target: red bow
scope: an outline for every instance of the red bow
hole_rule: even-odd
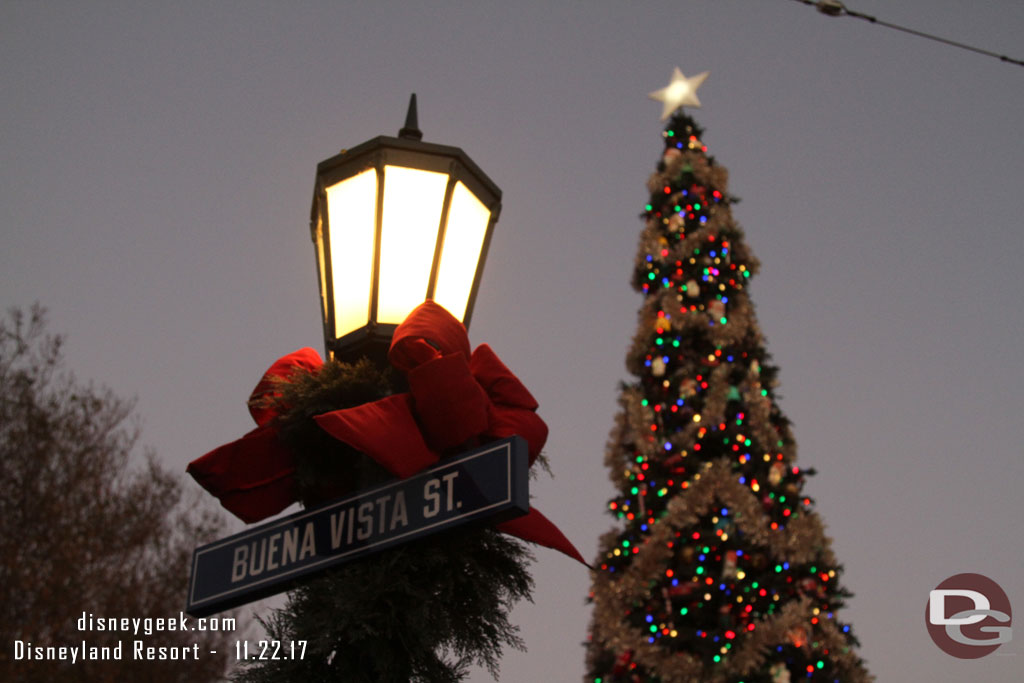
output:
[[[442,307],[429,300],[416,308],[395,332],[389,354],[392,365],[407,375],[410,392],[314,417],[324,431],[364,453],[402,479],[439,462],[442,455],[487,441],[516,434],[527,440],[531,465],[546,441],[548,428],[536,413],[537,401],[486,344],[471,353],[465,327]],[[323,363],[314,350],[306,348],[279,359],[267,372],[250,397],[250,411],[259,426],[240,439],[216,449],[189,464],[188,472],[229,510],[247,522],[255,522],[279,512],[296,500],[293,454],[278,440],[276,428],[270,423],[277,414],[264,400],[274,392],[274,377],[285,377],[297,369],[316,370]],[[496,525],[501,531],[562,552],[585,564],[581,555],[556,526],[533,507],[527,515]]]

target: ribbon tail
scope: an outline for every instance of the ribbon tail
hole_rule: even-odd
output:
[[[338,410],[315,416],[315,420],[320,427],[334,438],[348,444],[371,458],[400,478],[406,478],[438,462],[439,456],[428,447],[421,433],[412,410],[412,398],[407,394],[396,394],[380,400],[350,408]]]
[[[186,471],[205,489],[219,499],[223,507],[247,523],[252,523],[277,514],[295,501],[293,455],[278,441],[276,428],[262,427],[250,432],[240,439],[217,448],[190,463]]]
[[[556,550],[589,567],[579,552],[555,524],[549,520],[535,508],[531,508],[528,514],[496,525],[497,530],[517,537],[523,540]]]

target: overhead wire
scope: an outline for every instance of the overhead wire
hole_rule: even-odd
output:
[[[802,4],[815,7],[820,12],[829,16],[848,16],[860,19],[882,26],[965,50],[991,57],[1007,63],[1024,66],[1024,60],[1015,59],[1002,54],[969,45],[931,34],[884,21],[870,15],[849,9],[839,0],[794,0]]]

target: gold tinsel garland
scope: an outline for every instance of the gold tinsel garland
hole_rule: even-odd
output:
[[[810,597],[788,602],[778,613],[757,620],[755,630],[744,635],[724,664],[708,671],[694,655],[670,651],[648,642],[648,632],[622,625],[622,617],[647,595],[650,585],[659,579],[674,550],[668,543],[675,542],[676,530],[694,527],[702,516],[721,506],[729,507],[737,526],[745,535],[747,541],[768,551],[776,560],[802,564],[813,562],[834,565],[835,560],[821,520],[814,512],[806,511],[795,517],[782,529],[771,531],[769,518],[748,486],[739,483],[725,459],[706,464],[703,472],[695,475],[690,486],[670,501],[665,513],[633,558],[630,567],[616,579],[602,570],[594,573],[595,605],[592,637],[612,651],[632,651],[634,661],[659,675],[663,683],[709,682],[722,681],[731,676],[748,674],[762,664],[769,645],[792,642],[791,634],[801,628],[809,635],[804,647],[818,646],[828,649],[840,666],[849,669],[850,681],[868,681],[844,637],[828,619],[820,619],[813,625],[814,605]],[[610,532],[602,538],[602,548],[607,551],[615,545],[617,534]]]
[[[619,575],[595,570],[593,584],[594,609],[591,637],[606,651],[624,653],[663,683],[718,683],[752,674],[768,661],[773,647],[782,644],[799,647],[809,655],[826,651],[843,673],[842,680],[857,683],[873,681],[832,619],[817,618],[814,598],[804,595],[782,605],[779,610],[756,621],[754,630],[743,633],[722,663],[705,666],[697,655],[650,643],[648,631],[629,626],[623,617],[649,597],[650,588],[661,579],[674,551],[677,531],[697,526],[700,517],[723,505],[746,540],[780,562],[837,564],[820,517],[809,509],[795,513],[783,528],[772,531],[770,518],[749,485],[740,483],[729,459],[692,464],[702,470],[692,474],[686,489],[676,495],[624,570]],[[693,149],[665,154],[663,170],[650,175],[647,185],[652,195],[666,193],[666,203],[686,205],[682,191],[687,172],[699,186],[722,192],[721,201],[708,202],[704,224],[688,225],[681,214],[649,214],[640,237],[636,259],[637,273],[642,273],[649,254],[660,254],[660,262],[696,265],[695,257],[710,245],[728,241],[728,253],[717,256],[713,266],[735,281],[727,303],[709,301],[705,288],[723,292],[720,281],[688,282],[685,287],[663,288],[653,278],[638,315],[638,328],[629,348],[626,365],[633,375],[662,378],[667,388],[680,368],[669,369],[660,358],[648,358],[652,330],[679,333],[700,333],[717,348],[760,348],[763,339],[745,281],[760,270],[760,263],[746,245],[742,230],[732,217],[727,191],[728,171]],[[773,425],[773,407],[756,358],[720,364],[709,358],[709,392],[688,403],[701,417],[673,435],[672,442],[696,443],[701,425],[722,423],[733,388],[728,379],[738,364],[748,364],[737,389],[745,406],[747,428],[754,439],[772,451],[768,456],[790,468],[797,448],[786,427]],[[619,400],[621,409],[609,439],[606,461],[614,485],[621,487],[630,480],[637,458],[657,458],[665,445],[660,415],[644,404],[640,386],[624,388]],[[620,535],[613,529],[600,538],[602,555],[616,548]],[[589,653],[591,670],[600,648],[591,647]]]

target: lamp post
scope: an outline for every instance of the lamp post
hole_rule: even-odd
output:
[[[415,307],[430,298],[468,326],[492,232],[500,210],[501,191],[460,148],[422,142],[417,120],[416,95],[411,96],[406,121],[397,137],[378,136],[318,164],[311,213],[311,234],[316,252],[325,343],[328,355],[347,362],[363,356],[379,358],[385,355],[395,328]]]
[[[516,644],[508,613],[512,601],[529,596],[528,552],[521,545],[502,540],[504,534],[557,549],[583,562],[578,552],[552,523],[529,504],[529,471],[549,433],[533,396],[485,343],[469,354],[469,341],[457,321],[468,325],[502,194],[461,149],[421,142],[414,94],[399,137],[377,137],[318,164],[310,227],[317,260],[327,354],[344,362],[364,357],[381,366],[395,329],[425,300],[433,300],[452,315],[425,306],[408,322],[415,348],[391,375],[324,369],[317,353],[304,348],[274,362],[249,399],[258,428],[194,460],[188,471],[228,509],[247,522],[263,521],[299,499],[307,508],[196,548],[189,587],[188,614],[202,617],[294,587],[288,610],[277,614],[275,637],[317,631],[307,660],[304,641],[281,642],[283,656],[247,669],[243,678],[289,681],[338,680],[409,681],[415,673],[429,679],[462,680],[461,660],[449,664],[441,654],[457,648],[466,660],[495,662],[502,644]],[[425,359],[419,340],[436,340],[439,354]],[[294,382],[299,390],[287,398],[280,382]],[[375,560],[374,556],[400,546],[407,551]],[[474,596],[470,601],[451,601],[452,595]],[[390,572],[401,572],[402,581],[389,581]],[[237,659],[249,659],[249,651],[240,648]]]

